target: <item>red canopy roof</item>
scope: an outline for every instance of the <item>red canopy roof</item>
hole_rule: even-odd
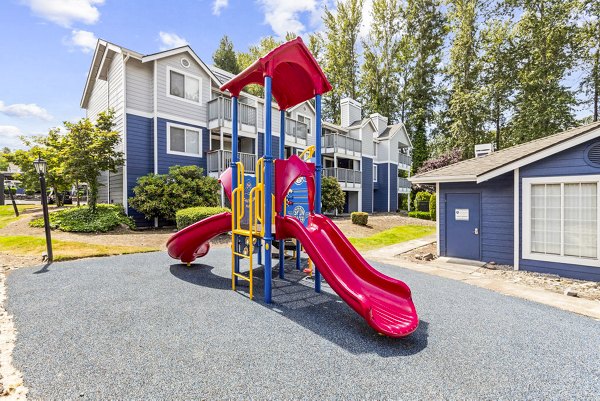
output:
[[[222,86],[220,90],[227,90],[234,96],[239,96],[240,91],[248,84],[258,84],[263,85],[265,76],[272,76],[272,93],[279,106],[280,110],[284,110],[301,103],[319,94],[326,93],[332,89],[331,85],[318,64],[300,37],[296,38],[283,44],[256,61],[250,66]]]

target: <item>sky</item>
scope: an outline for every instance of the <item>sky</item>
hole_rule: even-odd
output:
[[[50,128],[61,126],[63,121],[76,121],[86,115],[79,105],[97,37],[144,54],[148,54],[188,44],[209,65],[221,37],[226,34],[231,38],[237,50],[246,50],[248,46],[259,42],[260,38],[269,35],[283,38],[288,30],[303,35],[322,29],[322,16],[325,5],[332,7],[332,0],[63,0],[0,0],[0,129],[0,147],[25,148],[18,137],[45,134]],[[368,24],[369,16],[365,13]]]

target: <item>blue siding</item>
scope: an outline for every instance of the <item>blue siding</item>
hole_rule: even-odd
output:
[[[126,115],[127,133],[127,198],[133,196],[133,189],[137,183],[137,179],[143,176],[153,172],[153,157],[154,153],[153,146],[153,119],[128,114]],[[150,222],[144,218],[144,216],[133,208],[129,207],[127,212],[135,221],[138,226],[149,225]]]
[[[196,165],[202,168],[206,171],[206,152],[209,151],[210,146],[208,129],[203,127],[181,123],[176,121],[159,118],[157,121],[158,131],[158,136],[157,140],[158,144],[158,173],[163,174],[168,173],[169,167],[176,165],[185,166],[192,165]],[[190,127],[200,130],[202,134],[202,148],[201,153],[202,157],[198,157],[170,154],[167,153],[167,122]]]
[[[387,182],[388,182],[388,168],[389,164],[383,163],[381,164],[377,164],[378,168],[377,167],[378,172],[377,175],[378,183],[377,188],[374,192],[374,203],[373,207],[375,212],[388,212],[388,202],[389,194]]]
[[[445,201],[447,193],[479,193],[481,198],[481,221],[480,234],[481,260],[487,262],[494,261],[500,264],[513,265],[513,253],[514,246],[513,237],[514,230],[513,221],[514,214],[513,181],[513,173],[508,173],[491,180],[480,184],[470,183],[440,183],[440,204],[440,251],[442,256],[446,256],[446,212]]]
[[[390,211],[395,213],[398,209],[398,168],[396,164],[389,164],[390,174],[389,194],[390,198]]]
[[[371,213],[373,210],[373,161],[371,158],[363,157],[361,163],[362,169],[362,211]]]
[[[264,146],[264,133],[259,132],[257,136],[258,144],[258,152],[257,157],[259,158],[263,156],[264,156],[265,147]],[[275,158],[279,158],[279,137],[275,136],[272,136],[272,156]]]
[[[598,142],[598,140],[593,140],[564,151],[524,167],[520,168],[520,178],[531,177],[560,176],[583,175],[600,174],[600,168],[594,167],[587,164],[584,158],[584,154],[587,147],[592,143]],[[600,281],[600,268],[591,266],[576,265],[564,263],[555,263],[551,262],[522,259],[522,244],[519,266],[520,270],[557,274],[561,276],[589,280]],[[521,198],[520,203],[521,207],[520,216],[522,216],[522,179],[520,183],[521,192],[520,190]],[[520,234],[522,242],[522,227]]]

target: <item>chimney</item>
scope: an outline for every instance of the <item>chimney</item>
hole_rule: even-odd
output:
[[[486,143],[488,144],[479,144],[475,145],[475,156],[476,158],[485,156],[495,151],[495,144],[491,143]]]
[[[372,121],[376,127],[377,129],[377,134],[381,134],[387,127],[388,123],[388,118],[383,116],[378,113],[374,113],[369,116]]]
[[[362,108],[361,104],[357,101],[353,99],[349,98],[344,98],[340,100],[341,114],[341,127],[348,127],[352,123],[358,120],[362,120]]]

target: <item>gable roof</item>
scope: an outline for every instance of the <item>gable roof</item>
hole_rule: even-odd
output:
[[[600,121],[575,128],[559,133],[494,152],[482,157],[469,159],[444,167],[413,176],[408,179],[413,183],[458,182],[473,182],[480,183],[557,153],[593,139],[600,136]]]
[[[236,75],[213,65],[208,65],[209,68],[219,80],[220,84],[223,84],[231,79]]]

